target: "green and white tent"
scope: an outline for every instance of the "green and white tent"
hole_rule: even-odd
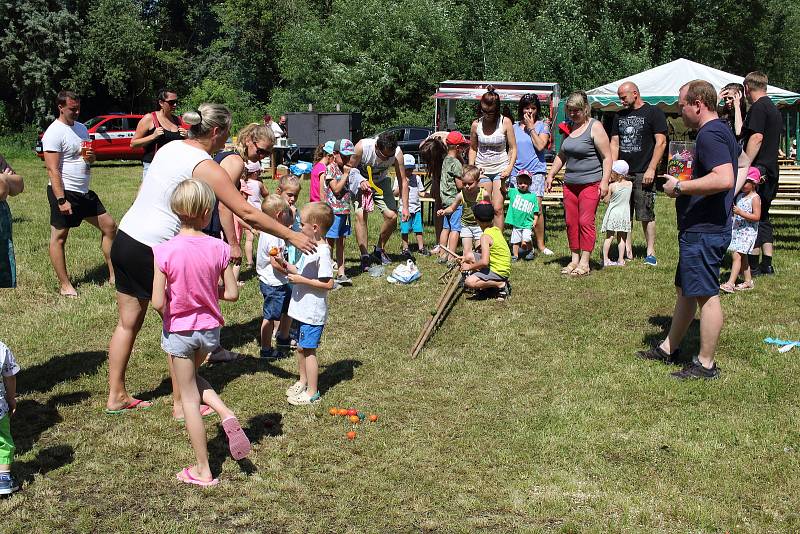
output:
[[[617,92],[618,87],[626,81],[632,81],[637,85],[643,100],[667,111],[677,112],[677,101],[680,87],[691,80],[700,79],[710,82],[718,92],[729,83],[743,83],[743,77],[732,74],[681,58],[646,71],[598,87],[587,92],[592,108],[605,111],[615,111],[621,108]],[[778,107],[790,106],[800,102],[800,94],[769,85],[766,93]]]

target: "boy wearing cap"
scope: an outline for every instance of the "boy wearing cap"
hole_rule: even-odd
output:
[[[478,290],[497,289],[497,300],[505,300],[510,294],[510,285],[508,281],[511,270],[511,252],[500,228],[493,225],[494,209],[490,202],[480,202],[471,209],[483,233],[480,239],[480,254],[476,253],[474,260],[466,259],[462,261],[461,268],[462,272],[474,271],[465,278],[464,287]]]
[[[521,254],[527,252],[523,259],[532,261],[535,257],[532,244],[532,231],[539,213],[539,205],[537,196],[529,190],[532,183],[532,178],[528,171],[522,170],[517,176],[517,187],[508,189],[509,206],[504,223],[511,226],[512,261],[518,261]]]
[[[332,209],[334,217],[332,224],[325,235],[331,248],[335,249],[337,269],[335,281],[338,285],[352,285],[352,280],[345,275],[344,249],[344,239],[351,234],[350,211],[350,205],[351,197],[348,180],[349,174],[343,173],[354,152],[353,143],[348,139],[339,139],[329,148],[332,152],[331,162],[327,166],[325,177],[325,202]],[[328,142],[324,147],[328,148]]]
[[[424,247],[422,214],[420,199],[425,193],[419,176],[413,173],[416,166],[416,162],[413,156],[409,154],[404,154],[404,165],[409,186],[409,219],[406,221],[401,221],[400,227],[402,243],[402,248],[401,255],[406,259],[414,259],[409,249],[409,234],[412,230],[416,235],[417,244],[419,253],[425,256],[429,256],[432,254]],[[393,187],[395,196],[399,196],[399,186],[396,179]]]
[[[469,144],[459,131],[452,131],[446,136],[447,156],[443,159],[440,183],[440,199],[443,207],[451,206],[455,200],[459,190],[462,186],[461,181],[463,170],[463,161],[461,157],[461,150]],[[438,243],[454,251],[457,247],[462,226],[461,221],[463,207],[459,205],[456,210],[443,216],[443,222],[442,231]],[[447,253],[440,247],[439,252],[439,263],[445,263],[450,259]]]

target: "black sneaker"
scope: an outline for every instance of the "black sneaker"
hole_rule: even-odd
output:
[[[431,256],[431,251],[428,249],[424,247],[418,250],[419,255],[420,254],[427,257]]]
[[[775,270],[773,266],[771,265],[767,265],[769,266],[761,266],[759,270],[759,274],[762,275],[773,275],[775,274]]]
[[[381,265],[388,265],[392,263],[390,259],[382,248],[378,248],[377,245],[374,248],[373,255]]]
[[[637,351],[636,356],[641,359],[657,361],[671,365],[678,365],[686,362],[682,362],[679,358],[680,354],[680,349],[677,349],[670,354],[661,349],[658,344],[650,349],[645,351]]]
[[[362,272],[367,272],[369,269],[371,265],[371,259],[369,255],[363,255],[362,254],[360,264],[361,262],[361,268]]]
[[[720,370],[716,364],[710,369],[704,367],[696,357],[694,357],[691,362],[685,365],[682,370],[671,373],[672,377],[683,380],[690,379],[717,379],[720,375]]]
[[[751,266],[751,276],[755,277],[760,275],[763,274],[759,266],[754,266],[756,267]]]

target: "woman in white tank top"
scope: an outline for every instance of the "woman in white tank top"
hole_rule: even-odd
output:
[[[180,228],[178,218],[169,207],[170,197],[177,184],[188,178],[194,178],[205,182],[212,187],[219,201],[253,227],[285,239],[304,252],[314,251],[314,241],[300,233],[292,231],[247,203],[222,167],[209,156],[223,147],[229,133],[231,118],[230,113],[224,106],[213,104],[202,104],[198,110],[184,115],[185,122],[191,126],[188,140],[171,143],[160,149],[154,158],[135,201],[120,223],[120,230],[111,251],[112,263],[119,267],[121,276],[116,277],[116,299],[120,318],[109,344],[109,394],[106,407],[107,413],[121,413],[132,410],[149,408],[151,403],[133,398],[127,391],[125,385],[125,373],[133,345],[143,322],[151,296],[153,280],[153,257],[151,247],[173,237]]]
[[[469,163],[478,167],[483,172],[479,183],[491,196],[493,206],[495,210],[494,225],[502,229],[504,218],[504,188],[505,180],[511,175],[516,159],[516,143],[512,121],[502,116],[500,112],[500,98],[493,86],[489,85],[486,92],[480,99],[481,117],[472,122],[469,155]]]

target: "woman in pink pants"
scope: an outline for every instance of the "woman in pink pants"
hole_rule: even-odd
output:
[[[566,165],[563,192],[566,224],[571,257],[570,263],[562,269],[560,273],[575,276],[588,275],[590,271],[589,260],[595,244],[596,236],[595,218],[599,200],[606,197],[612,162],[609,139],[601,123],[591,118],[587,96],[582,92],[575,92],[568,97],[565,106],[567,114],[573,122],[572,131],[564,140],[546,179],[546,190],[551,191],[553,179],[562,166]]]

